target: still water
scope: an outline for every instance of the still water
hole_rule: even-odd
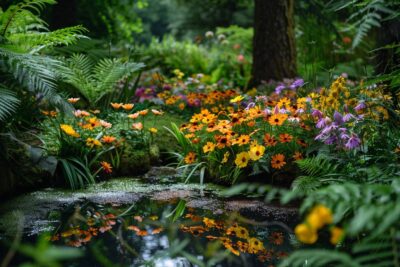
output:
[[[294,225],[287,225],[281,222],[270,222],[260,220],[256,214],[248,214],[244,216],[234,212],[214,211],[204,208],[188,208],[183,200],[175,199],[167,201],[153,200],[146,198],[132,204],[100,204],[81,200],[69,205],[60,211],[48,211],[49,221],[46,233],[40,233],[40,242],[52,245],[75,248],[81,253],[79,257],[63,261],[60,266],[158,266],[162,267],[195,266],[274,266],[293,249],[292,243],[293,235],[291,230]],[[38,235],[24,233],[19,243],[27,245],[38,247]],[[25,257],[28,254],[17,251],[8,266],[18,266],[22,263],[30,261],[30,257]],[[3,244],[11,244],[12,239],[8,240],[2,237],[3,245],[0,249],[0,255],[5,255],[11,250]]]

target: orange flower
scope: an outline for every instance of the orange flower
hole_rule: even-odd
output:
[[[102,137],[102,142],[104,143],[108,143],[108,144],[113,142],[117,139],[116,138],[112,136],[108,136],[106,135]]]
[[[143,116],[147,115],[148,114],[148,110],[146,109],[144,110],[139,111],[139,114]]]
[[[110,103],[113,108],[116,109],[120,109],[121,108],[123,104],[121,103]]]
[[[103,161],[101,162],[100,163],[105,173],[110,174],[112,173],[112,167],[110,163]]]
[[[151,110],[154,115],[163,115],[163,112],[161,111],[155,110],[157,109],[153,109]]]
[[[136,113],[130,114],[127,116],[131,119],[135,119],[139,117],[139,113],[137,111]]]
[[[237,144],[240,146],[247,144],[248,144],[250,140],[250,136],[248,135],[242,135],[236,139],[236,140],[232,143]]]
[[[122,107],[124,110],[131,110],[134,106],[134,104],[123,104]]]
[[[79,101],[81,99],[79,98],[68,98],[68,102],[73,104]]]
[[[276,169],[280,169],[286,164],[285,160],[285,156],[282,154],[277,154],[273,156],[272,157],[271,162],[271,166]]]
[[[288,117],[288,115],[286,114],[273,114],[268,120],[268,122],[272,125],[279,126],[283,124],[286,120]]]
[[[267,147],[271,146],[275,146],[277,143],[277,142],[274,137],[267,133],[268,134],[265,134],[264,138],[264,142]]]
[[[301,152],[297,151],[296,151],[293,156],[293,158],[295,161],[303,159],[303,156]]]
[[[142,130],[143,128],[143,124],[140,122],[136,123],[134,123],[132,124],[132,128],[135,130]]]
[[[293,138],[292,136],[286,133],[284,134],[280,134],[279,137],[281,143],[285,143],[290,142]]]
[[[282,245],[284,241],[284,237],[283,233],[279,232],[272,232],[269,238],[270,242],[276,245]]]
[[[195,162],[196,158],[196,154],[193,152],[189,152],[185,157],[184,159],[185,163],[190,164]]]
[[[307,144],[303,139],[299,139],[295,142],[298,144],[303,147],[307,147]]]
[[[153,229],[151,233],[151,234],[155,235],[153,234],[158,234],[163,231],[163,228],[155,228],[157,229]]]

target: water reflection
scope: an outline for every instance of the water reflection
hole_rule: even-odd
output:
[[[200,209],[187,208],[181,217],[174,222],[171,215],[177,203],[143,200],[129,207],[112,205],[96,205],[92,203],[80,203],[68,209],[60,215],[60,224],[56,226],[56,231],[52,234],[51,239],[55,244],[61,244],[81,248],[86,255],[80,261],[73,264],[72,266],[275,266],[279,260],[285,257],[291,249],[290,242],[290,235],[285,228],[277,226],[270,226],[266,227],[260,224],[248,224],[249,220],[234,213],[228,214],[214,215],[211,211]]]

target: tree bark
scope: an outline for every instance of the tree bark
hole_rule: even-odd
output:
[[[253,65],[251,85],[256,86],[260,84],[264,81],[275,80],[281,80],[284,78],[292,78],[296,76],[296,52],[294,32],[294,18],[293,14],[294,0],[255,0],[254,30],[253,49]]]

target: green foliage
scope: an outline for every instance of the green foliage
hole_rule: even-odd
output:
[[[40,51],[60,45],[67,45],[73,43],[83,35],[84,28],[80,26],[62,29],[52,32],[47,29],[46,23],[35,14],[40,12],[46,4],[55,4],[54,0],[30,0],[11,6],[5,11],[0,13],[0,31],[1,35],[0,44],[0,76],[3,77],[2,86],[11,90],[10,86],[17,84],[21,87],[19,90],[27,90],[33,94],[39,94],[50,102],[51,105],[57,106],[64,111],[72,109],[57,92],[57,80],[64,67],[62,62],[45,55],[39,54]],[[10,100],[10,93],[6,94],[2,92],[0,100],[2,102]],[[16,101],[11,101],[7,111],[13,111],[9,108],[16,105]],[[4,115],[0,117],[4,120]],[[11,89],[15,89],[14,85]]]
[[[343,1],[332,1],[330,4],[330,9],[336,12],[348,8],[352,11],[351,15],[346,19],[351,23],[347,30],[356,30],[355,36],[353,40],[352,47],[354,48],[360,45],[363,40],[370,32],[372,28],[377,28],[381,27],[381,22],[389,18],[392,19],[398,17],[400,13],[398,9],[400,5],[397,1],[373,0],[359,0],[347,1],[341,0]]]
[[[20,103],[20,102],[15,93],[12,91],[0,86],[0,122],[3,121],[9,116],[16,111],[17,108]]]
[[[88,56],[81,54],[75,54],[66,60],[69,70],[65,74],[64,81],[74,86],[78,91],[88,102],[92,106],[94,106],[104,99],[104,97],[114,92],[116,83],[125,78],[129,78],[135,73],[144,67],[143,63],[124,62],[120,59],[111,59],[105,58],[96,62]]]

